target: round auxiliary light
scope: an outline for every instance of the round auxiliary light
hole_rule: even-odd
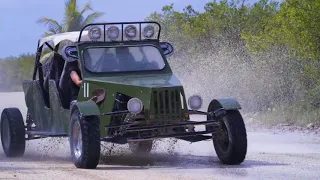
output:
[[[189,97],[188,102],[189,107],[193,110],[199,110],[202,106],[202,100],[201,96],[197,95],[192,95],[194,96]]]
[[[145,38],[149,38],[153,37],[154,33],[154,27],[150,25],[149,25],[145,27],[144,30],[144,36]]]
[[[77,48],[72,46],[67,46],[67,45],[63,47],[62,50],[62,57],[63,57],[65,61],[70,62],[76,61],[78,59],[77,56]]]
[[[90,39],[95,40],[99,39],[101,36],[101,28],[97,27],[98,26],[94,26],[90,28],[88,32]]]
[[[141,112],[143,108],[143,105],[141,100],[137,98],[132,98],[128,101],[127,106],[127,108],[131,114],[137,114]]]
[[[119,29],[117,26],[112,26],[108,28],[107,32],[107,36],[112,40],[114,40],[114,39],[118,38],[120,30]]]
[[[126,37],[129,39],[134,39],[132,38],[136,37],[137,33],[137,28],[135,26],[131,25],[130,25],[126,27],[125,30]]]

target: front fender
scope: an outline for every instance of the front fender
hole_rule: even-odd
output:
[[[208,108],[208,112],[209,112],[219,109],[223,108],[225,110],[237,110],[241,109],[241,105],[239,104],[237,100],[233,99],[215,99],[211,101]]]
[[[233,99],[213,99],[210,103],[208,107],[208,111],[207,120],[213,120],[212,118],[212,114],[214,119],[219,117],[225,115],[227,110],[237,110],[241,109],[241,107],[237,100]],[[212,127],[207,125],[205,127],[207,131],[211,131],[212,129]]]
[[[96,115],[100,115],[100,111],[98,106],[94,101],[90,100],[87,101],[79,102],[74,103],[72,107],[71,106],[71,110],[70,113],[71,111],[70,117],[72,113],[72,112],[77,109],[79,109],[80,114],[83,116],[89,116]]]

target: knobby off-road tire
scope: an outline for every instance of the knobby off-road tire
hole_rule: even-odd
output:
[[[70,125],[70,133],[69,137],[70,145],[70,149],[73,163],[77,168],[90,169],[95,169],[99,163],[100,157],[101,146],[100,145],[100,131],[99,127],[100,123],[100,120],[98,116],[91,116],[83,117],[80,120],[80,115],[79,110],[75,110],[72,114]]]
[[[20,157],[24,155],[26,143],[25,136],[25,132],[26,132],[22,115],[19,109],[17,108],[7,108],[2,111],[1,118],[1,141],[3,149],[4,152],[7,157]]]
[[[236,165],[241,164],[244,160],[246,156],[247,150],[247,135],[245,125],[242,117],[239,111],[235,110],[231,110],[226,112],[228,113],[221,119],[220,119],[223,130],[226,135],[224,140],[219,140],[219,137],[215,138],[213,138],[213,142],[216,153],[218,157],[223,164],[232,165]],[[224,141],[224,143],[221,142]]]
[[[149,141],[132,142],[127,143],[129,144],[129,148],[133,154],[138,154],[136,155],[143,154],[149,154],[152,149],[153,143],[153,141],[152,140],[147,140]]]

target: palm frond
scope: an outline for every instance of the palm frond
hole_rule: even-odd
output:
[[[77,1],[75,0],[67,0],[65,3],[65,15],[68,16],[73,16],[74,13],[78,11],[77,5]]]
[[[65,25],[62,25],[61,33],[68,32],[69,26],[68,28],[68,24],[63,24]]]
[[[80,15],[82,15],[86,12],[89,11],[93,11],[93,9],[91,5],[91,2],[87,2],[84,6],[80,12]]]
[[[65,4],[64,23],[70,24],[73,21],[74,17],[78,16],[79,12],[77,6],[77,1],[75,0],[67,0]]]
[[[56,34],[60,33],[60,31],[57,32],[55,29],[51,28],[49,28],[48,31],[49,33]]]
[[[81,29],[82,27],[83,18],[82,16],[78,16],[76,17],[75,17],[73,21],[71,21],[68,27],[68,31],[77,31]]]
[[[41,36],[43,37],[47,37],[53,35],[55,35],[55,33],[49,32],[45,32],[45,34]]]
[[[84,26],[90,23],[92,23],[96,20],[104,15],[104,13],[102,12],[96,12],[89,14],[84,21],[83,20],[82,26]]]
[[[40,24],[44,24],[44,26],[47,26],[49,31],[58,33],[60,32],[62,28],[60,24],[55,20],[50,18],[42,18],[38,20],[37,23]]]

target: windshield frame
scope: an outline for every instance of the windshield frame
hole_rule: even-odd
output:
[[[118,74],[133,73],[156,72],[160,72],[166,69],[168,65],[167,63],[168,63],[165,55],[163,54],[162,49],[154,44],[131,44],[129,44],[125,45],[121,43],[117,45],[107,45],[109,44],[100,45],[88,46],[82,49],[81,52],[81,57],[83,64],[83,69],[90,73],[95,74]],[[127,47],[145,47],[147,46],[151,46],[157,49],[159,52],[162,58],[164,65],[161,69],[142,70],[123,71],[114,71],[96,72],[92,71],[87,68],[85,63],[84,52],[89,49],[102,48],[108,48]]]

